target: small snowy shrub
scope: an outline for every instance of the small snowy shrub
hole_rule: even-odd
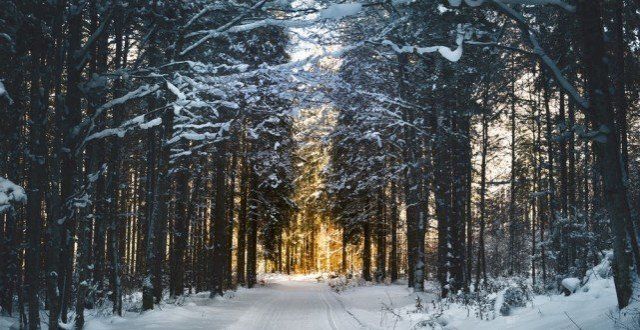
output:
[[[424,310],[424,306],[423,306],[421,298],[418,296],[416,296],[416,304],[415,302],[416,311],[418,311],[420,312]]]
[[[561,284],[563,288],[563,293],[568,296],[569,295],[575,293],[576,291],[580,286],[580,279],[576,278],[566,278],[562,280]]]
[[[327,283],[332,290],[338,293],[354,287],[364,286],[368,283],[358,275],[353,275],[349,274],[346,276],[342,275],[340,276],[336,276],[327,280]]]
[[[499,311],[501,315],[506,316],[510,315],[512,308],[519,307],[525,307],[527,303],[531,298],[530,291],[526,284],[523,282],[521,282],[516,285],[507,287],[504,292],[502,302],[500,306]]]

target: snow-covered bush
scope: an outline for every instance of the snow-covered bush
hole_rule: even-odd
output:
[[[529,279],[518,277],[511,278],[504,278],[490,279],[482,285],[480,290],[466,293],[462,292],[455,295],[451,295],[440,302],[444,309],[454,305],[463,306],[468,310],[468,315],[475,315],[478,319],[487,320],[494,319],[498,313],[504,316],[509,315],[514,307],[525,307],[532,298],[533,293]]]
[[[528,300],[530,300],[530,296],[528,293],[526,286],[512,286],[507,288],[504,292],[502,296],[502,303],[499,310],[501,315],[505,316],[510,315],[512,308],[517,307],[525,307]]]
[[[349,275],[341,275],[330,278],[327,281],[327,283],[332,290],[338,293],[347,290],[347,289],[366,285],[366,281],[359,275],[347,274]]]
[[[613,251],[604,251],[604,257],[600,263],[594,267],[587,271],[584,282],[587,282],[593,279],[600,278],[609,278],[613,275],[611,266],[611,262],[613,259]]]
[[[576,290],[580,287],[581,281],[580,283],[580,279],[572,277],[568,278],[566,278],[562,280],[561,284],[563,288],[563,293],[564,291],[565,295],[569,295],[576,292]]]

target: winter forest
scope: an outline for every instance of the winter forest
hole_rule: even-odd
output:
[[[0,329],[640,329],[640,0],[0,0]]]

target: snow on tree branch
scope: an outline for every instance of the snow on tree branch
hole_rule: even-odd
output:
[[[318,22],[328,20],[339,20],[351,16],[357,15],[365,6],[360,3],[351,3],[331,4],[326,8],[319,11],[315,17],[311,18],[297,20],[291,19],[279,19],[267,18],[243,24],[240,24],[249,12],[258,11],[268,0],[264,0],[257,3],[248,10],[237,16],[229,22],[218,28],[211,30],[206,30],[190,33],[185,37],[192,37],[200,35],[205,35],[179,53],[183,56],[203,43],[210,39],[219,37],[226,34],[244,32],[268,26],[274,26],[286,28],[300,28],[312,26]]]
[[[456,40],[457,48],[453,50],[445,46],[438,46],[422,47],[410,45],[399,46],[391,41],[389,40],[383,40],[381,44],[389,46],[397,53],[416,53],[421,55],[423,54],[436,52],[440,53],[443,57],[452,62],[456,62],[460,60],[463,52],[463,48],[464,34],[459,32]]]
[[[116,136],[120,138],[124,137],[127,132],[137,127],[144,130],[149,129],[162,124],[162,118],[156,118],[149,121],[145,121],[145,115],[141,115],[134,118],[124,123],[119,127],[106,129],[96,133],[92,134],[85,139],[85,142],[110,136]]]
[[[13,102],[12,98],[10,96],[6,90],[5,86],[4,85],[0,79],[0,98],[4,97],[5,98],[8,100],[9,104],[12,104]]]
[[[498,0],[500,3],[505,4],[533,5],[553,5],[562,8],[567,11],[571,12],[575,12],[576,8],[572,5],[562,0]],[[463,0],[468,6],[475,7],[482,5],[486,0]],[[450,6],[454,7],[458,7],[462,4],[462,0],[448,0]]]
[[[128,93],[118,98],[113,99],[99,107],[91,117],[87,119],[76,128],[74,135],[77,135],[83,128],[88,127],[87,134],[91,134],[93,130],[95,123],[96,119],[105,111],[110,108],[120,105],[124,104],[134,99],[137,99],[148,95],[158,90],[161,87],[158,85],[143,85],[135,90]]]
[[[27,196],[24,189],[11,181],[5,178],[0,176],[0,215],[9,208],[12,203],[19,203],[24,204],[27,200]]]
[[[493,3],[507,16],[514,20],[522,31],[523,33],[527,35],[533,49],[533,51],[541,60],[543,64],[553,75],[560,86],[584,109],[588,109],[589,105],[588,101],[582,97],[575,87],[568,81],[554,60],[551,59],[540,44],[534,32],[530,28],[527,20],[519,13],[512,8],[508,6],[501,0],[492,0]]]

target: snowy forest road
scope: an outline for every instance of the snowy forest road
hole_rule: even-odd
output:
[[[97,317],[88,319],[86,330],[137,329],[172,329],[193,330],[208,329],[253,330],[294,330],[392,329],[396,320],[381,311],[383,306],[401,306],[412,303],[412,297],[405,285],[370,286],[348,290],[340,294],[333,292],[326,283],[318,283],[313,276],[280,276],[267,280],[267,284],[251,289],[240,288],[235,292],[229,292],[222,298],[210,299],[207,292],[191,295],[176,303],[161,304],[159,308],[139,314],[133,311],[126,313],[123,318],[116,317],[106,318]]]
[[[306,281],[287,281],[272,284],[265,289],[269,292],[254,302],[250,309],[245,312],[229,329],[237,330],[256,329],[271,329],[275,330],[286,329],[325,329],[332,330],[362,328],[361,322],[356,319],[334,293],[330,292],[327,284],[319,284]]]

